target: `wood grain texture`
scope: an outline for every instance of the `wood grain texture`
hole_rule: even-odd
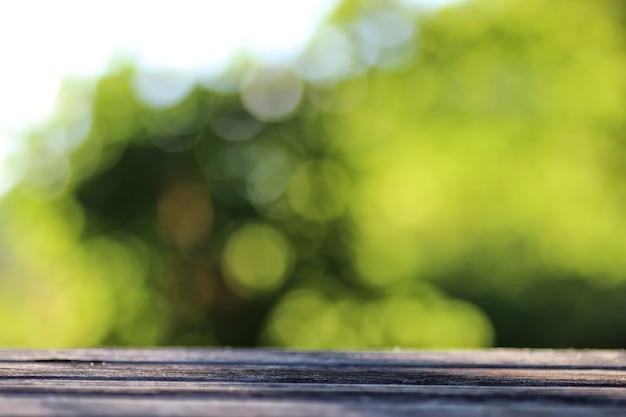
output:
[[[212,349],[171,349],[10,350],[0,350],[0,416],[137,416],[152,415],[175,416],[422,416],[626,416],[626,351],[495,350],[434,352],[324,352]]]

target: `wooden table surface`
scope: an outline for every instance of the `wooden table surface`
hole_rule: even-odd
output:
[[[490,350],[479,351],[323,352],[220,349],[167,349],[13,350],[0,350],[0,416],[138,416],[153,415],[176,416],[439,416],[626,416],[626,351]]]

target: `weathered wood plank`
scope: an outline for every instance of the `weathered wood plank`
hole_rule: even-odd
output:
[[[626,415],[626,352],[619,351],[488,350],[484,351],[422,352],[305,352],[264,350],[199,349],[89,349],[85,350],[0,350],[0,416],[111,415],[320,416],[436,415],[441,416],[530,416],[563,414],[578,416]]]
[[[223,363],[280,364],[320,364],[339,365],[369,363],[386,363],[401,366],[405,365],[434,364],[456,366],[460,364],[484,366],[490,365],[520,367],[528,366],[533,367],[547,366],[551,368],[564,367],[626,368],[626,350],[563,350],[541,349],[507,349],[432,351],[291,351],[257,349],[150,348],[144,349],[129,349],[107,348],[101,349],[48,350],[0,350],[0,361],[25,361],[58,359],[80,361],[157,362],[180,363]]]

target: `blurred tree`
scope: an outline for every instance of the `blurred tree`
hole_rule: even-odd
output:
[[[57,120],[30,139],[28,176],[22,186],[4,199],[0,212],[0,327],[0,344],[43,346],[154,344],[247,346],[261,344],[303,348],[474,347],[491,345],[623,347],[626,343],[626,320],[620,310],[626,295],[626,174],[624,170],[625,85],[624,7],[620,1],[557,0],[553,2],[484,0],[447,9],[435,15],[414,16],[395,2],[346,2],[290,68],[265,68],[249,63],[233,67],[222,79],[193,86],[178,74],[154,74],[130,67],[120,68],[99,80],[95,89],[69,82],[63,93]]]
[[[478,304],[488,315],[496,328],[496,344],[522,346],[574,346],[623,347],[626,342],[625,319],[619,308],[626,296],[624,284],[626,256],[624,189],[624,107],[626,79],[624,47],[624,4],[613,1],[588,2],[582,1],[482,1],[451,9],[421,23],[421,49],[417,64],[399,74],[371,75],[368,96],[359,108],[342,118],[333,136],[339,137],[351,164],[366,174],[361,175],[352,199],[356,225],[356,264],[361,277],[371,284],[385,286],[421,279],[433,283],[449,294]]]

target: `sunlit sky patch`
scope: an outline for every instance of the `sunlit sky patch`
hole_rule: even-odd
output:
[[[15,171],[7,168],[7,156],[18,151],[21,138],[27,130],[51,117],[61,80],[68,77],[94,78],[106,71],[116,57],[130,58],[146,70],[164,70],[220,72],[236,52],[246,52],[256,59],[269,63],[288,61],[296,55],[336,4],[338,0],[204,0],[153,1],[145,0],[118,0],[96,1],[66,0],[23,0],[0,2],[0,196],[10,188]],[[406,3],[417,4],[429,8],[436,8],[460,0],[400,0]]]

